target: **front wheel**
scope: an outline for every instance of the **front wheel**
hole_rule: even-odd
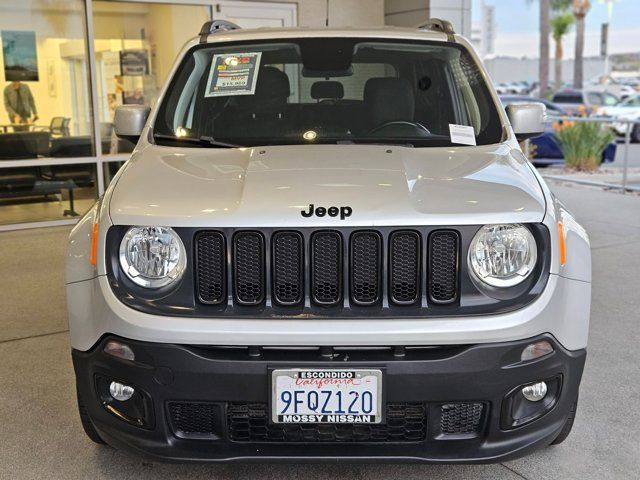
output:
[[[556,438],[551,443],[551,445],[557,445],[563,443],[569,435],[571,433],[575,418],[578,402],[577,397],[575,401],[571,406],[569,413],[566,418],[565,423],[562,429]]]
[[[631,142],[636,143],[640,143],[640,124],[635,124],[631,132],[631,139],[630,137]]]

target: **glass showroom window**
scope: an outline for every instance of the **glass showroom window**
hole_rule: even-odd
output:
[[[86,211],[96,199],[96,168],[93,160],[94,152],[85,24],[84,2],[80,0],[22,0],[9,2],[0,2],[0,34],[2,41],[2,53],[0,57],[0,75],[3,103],[0,107],[0,225],[71,218]]]
[[[101,135],[104,155],[114,155],[114,160],[103,165],[106,185],[126,158],[123,154],[129,153],[134,147],[131,143],[118,139],[113,135],[112,124],[115,108],[124,104],[140,104],[153,105],[180,49],[194,34],[196,27],[210,19],[210,7],[202,5],[182,5],[159,3],[140,3],[105,1],[93,1],[94,44],[96,63],[96,82]]]

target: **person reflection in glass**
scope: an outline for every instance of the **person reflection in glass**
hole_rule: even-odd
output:
[[[8,115],[14,131],[25,131],[29,129],[28,125],[34,122],[38,119],[36,106],[34,98],[28,85],[18,81],[13,81],[4,88],[4,105]]]

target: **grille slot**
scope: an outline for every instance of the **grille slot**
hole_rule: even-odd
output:
[[[389,290],[390,297],[393,302],[400,305],[409,305],[414,304],[418,301],[420,294],[420,245],[421,243],[420,236],[417,232],[409,231],[400,231],[391,233],[389,244],[390,242]]]
[[[483,417],[484,407],[483,403],[453,403],[441,405],[440,429],[443,435],[452,436],[474,436],[479,434]]]
[[[215,436],[215,422],[218,409],[214,404],[208,403],[174,402],[170,402],[168,406],[169,410],[170,423],[173,431],[178,437],[187,438],[203,438]]]
[[[201,232],[196,239],[196,272],[197,293],[199,301],[206,304],[219,304],[227,300],[226,259],[226,248],[224,236],[219,232]]]
[[[279,232],[273,235],[273,245],[272,249],[273,255],[272,273],[273,277],[272,284],[273,292],[273,296],[277,303],[284,305],[296,305],[302,302],[304,293],[304,277],[303,273],[304,267],[304,249],[302,236],[296,232]]]
[[[350,259],[351,267],[350,275],[351,293],[351,299],[357,305],[367,306],[375,304],[380,300],[382,260],[381,245],[381,236],[376,232],[370,231],[354,232],[351,237]]]
[[[427,419],[426,406],[420,403],[392,403],[387,405],[385,424],[274,424],[269,422],[267,403],[230,403],[227,408],[228,437],[234,442],[302,442],[311,443],[334,442],[421,442],[426,438]]]
[[[235,301],[241,305],[256,305],[262,303],[265,297],[265,259],[264,238],[260,233],[254,232],[239,232],[234,237],[234,291]]]
[[[329,231],[315,232],[311,238],[311,291],[312,299],[315,303],[326,306],[333,306],[339,304],[342,299],[342,237],[338,232]]]
[[[429,238],[429,268],[428,295],[431,302],[441,304],[452,303],[457,299],[458,291],[459,235],[456,231],[450,230],[440,230],[432,233]]]

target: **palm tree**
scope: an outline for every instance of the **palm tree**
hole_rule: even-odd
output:
[[[555,89],[557,90],[562,87],[562,71],[563,49],[562,41],[563,36],[567,34],[573,24],[574,18],[572,14],[566,11],[562,13],[556,13],[551,20],[551,26],[552,36],[555,42]]]
[[[572,12],[576,22],[576,40],[575,49],[574,72],[574,88],[581,89],[583,86],[583,62],[584,46],[585,24],[585,18],[590,9],[591,5],[589,0],[572,0]]]
[[[549,32],[550,0],[539,0],[540,12],[540,33],[539,54],[540,52],[539,66],[540,98],[546,98],[548,91],[549,69]]]

